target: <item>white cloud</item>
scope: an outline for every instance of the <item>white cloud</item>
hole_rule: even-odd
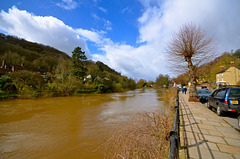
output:
[[[81,29],[74,29],[68,26],[61,21],[54,17],[50,16],[38,16],[31,14],[26,11],[20,10],[15,7],[10,8],[8,13],[1,10],[0,17],[0,29],[4,31],[17,36],[25,39],[31,41],[40,43],[54,47],[71,55],[72,50],[79,45],[89,58],[91,57],[85,40],[90,40],[94,42],[99,41],[100,36],[93,32]]]
[[[80,29],[76,29],[76,32],[80,35],[84,37],[88,40],[89,40],[98,44],[101,43],[101,37],[99,33],[92,31],[86,30],[79,28]]]
[[[91,14],[94,19],[100,22],[103,22],[104,26],[106,29],[107,30],[112,30],[112,23],[110,21],[100,17],[96,14],[93,13]]]
[[[192,22],[202,26],[207,30],[209,35],[214,35],[216,44],[218,48],[219,54],[225,51],[235,50],[240,48],[239,42],[240,40],[240,17],[240,0],[203,0],[199,1],[195,0],[140,0],[144,8],[142,16],[138,18],[139,28],[139,35],[136,39],[137,47],[132,46],[125,43],[114,43],[111,39],[103,38],[104,32],[99,32],[94,30],[74,29],[66,25],[61,21],[53,17],[46,17],[36,16],[25,11],[21,11],[14,7],[10,9],[8,13],[2,11],[0,15],[0,28],[4,31],[29,40],[38,42],[52,46],[69,53],[77,46],[81,46],[85,52],[89,53],[87,46],[86,39],[96,43],[100,50],[106,53],[102,55],[98,54],[92,55],[93,59],[102,61],[123,74],[133,78],[143,78],[147,80],[154,80],[160,74],[166,74],[170,72],[165,67],[169,64],[165,59],[166,44],[174,33],[178,31],[179,27],[185,23]],[[112,30],[112,23],[93,14],[96,19],[105,22],[105,27]]]
[[[72,0],[63,0],[60,2],[55,4],[58,6],[64,9],[69,10],[76,9],[78,5],[78,3]]]
[[[122,14],[127,13],[131,13],[133,11],[128,7],[124,7],[126,8],[123,8],[121,12]]]
[[[163,67],[162,63],[162,59],[161,55],[156,56],[156,50],[153,50],[158,46],[154,47],[153,47],[149,45],[143,45],[137,48],[135,48],[129,45],[123,44],[118,44],[110,43],[103,46],[102,49],[107,54],[105,55],[93,55],[93,59],[96,60],[98,59],[106,63],[113,68],[120,72],[124,75],[134,78],[138,78],[138,79],[142,78],[147,79],[155,79],[156,75],[158,72],[156,65],[159,67]]]
[[[105,28],[107,29],[105,30],[112,30],[112,23],[108,20],[103,19]]]
[[[107,9],[106,9],[102,7],[98,7],[99,10],[105,13],[107,13]]]
[[[105,45],[102,49],[107,53],[103,56],[93,55],[93,59],[100,59],[104,61],[112,67],[117,70],[128,76],[153,80],[160,74],[165,74],[169,73],[171,74],[167,68],[168,63],[165,59],[165,52],[167,43],[173,34],[177,32],[181,25],[191,22],[201,26],[207,30],[209,36],[214,36],[217,49],[219,55],[225,51],[235,50],[240,48],[240,28],[239,30],[240,22],[240,0],[232,0],[228,1],[224,0],[204,0],[200,1],[192,0],[167,0],[163,1],[155,0],[140,0],[144,7],[144,11],[142,15],[138,20],[139,24],[139,36],[136,42],[140,43],[140,47],[135,47],[124,44],[117,44]]]

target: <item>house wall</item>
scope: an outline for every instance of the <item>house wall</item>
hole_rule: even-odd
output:
[[[230,67],[230,68],[225,71],[226,72],[216,74],[216,82],[226,82],[226,84],[235,85],[236,85],[239,80],[240,82],[240,70],[235,67]]]

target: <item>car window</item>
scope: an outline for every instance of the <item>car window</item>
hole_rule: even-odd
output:
[[[213,93],[209,90],[205,90],[205,91],[206,94],[210,94]]]
[[[203,94],[205,92],[202,90],[198,90],[198,94]]]
[[[220,91],[218,90],[217,90],[213,92],[212,96],[216,96],[216,94]]]
[[[220,98],[224,98],[225,96],[225,94],[226,90],[224,89],[225,90],[220,90],[216,95],[216,97]]]
[[[229,97],[240,97],[240,89],[230,89]]]
[[[198,94],[210,94],[213,93],[209,90],[198,90]]]

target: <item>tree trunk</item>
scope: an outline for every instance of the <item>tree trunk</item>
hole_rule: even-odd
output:
[[[198,101],[197,95],[197,91],[196,86],[197,86],[196,77],[196,72],[195,72],[196,70],[194,65],[192,64],[191,57],[185,57],[185,59],[188,64],[190,79],[190,85],[191,83],[189,90],[189,101]]]

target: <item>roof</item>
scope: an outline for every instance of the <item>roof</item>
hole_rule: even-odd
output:
[[[221,70],[217,73],[215,74],[223,73],[231,67],[229,67]],[[240,67],[234,67],[236,68],[240,70]]]

